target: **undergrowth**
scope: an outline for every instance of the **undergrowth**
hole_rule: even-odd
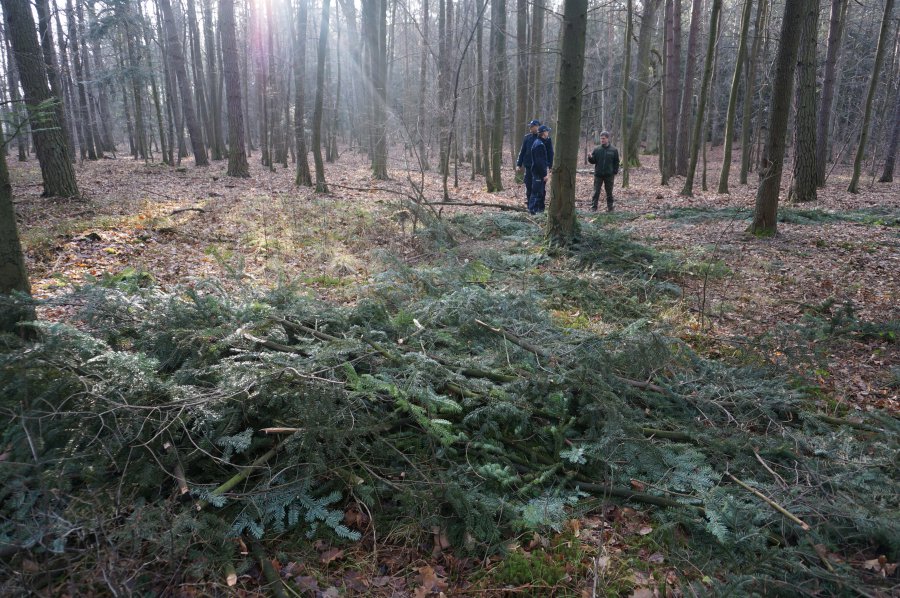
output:
[[[22,571],[22,561],[55,563],[57,575],[9,574],[1,589],[14,593],[75,579],[87,587],[170,590],[180,581],[215,577],[228,565],[247,571],[252,558],[236,548],[242,542],[281,552],[325,536],[343,542],[367,541],[373,530],[345,520],[345,506],[362,505],[383,527],[444,532],[454,550],[481,555],[501,550],[507,538],[528,529],[557,529],[579,503],[591,495],[656,505],[658,519],[691,537],[684,561],[700,562],[717,590],[790,595],[800,585],[827,595],[888,581],[865,577],[850,561],[863,553],[900,557],[896,464],[898,423],[887,415],[866,415],[868,431],[823,422],[777,371],[733,366],[700,356],[654,322],[659,311],[678,301],[678,261],[601,226],[584,225],[581,243],[569,257],[552,260],[534,250],[541,232],[521,216],[493,215],[458,219],[452,236],[462,244],[477,239],[494,243],[475,256],[456,245],[436,264],[413,267],[393,260],[353,307],[318,302],[298,288],[225,290],[214,280],[165,292],[150,281],[112,280],[83,289],[69,300],[84,307],[71,325],[40,323],[41,341],[29,345],[5,336],[0,347],[0,394],[7,423],[2,431],[0,548],[11,570]],[[102,582],[82,567],[109,546],[143,573],[139,583],[125,570],[105,570]],[[569,326],[557,313],[583,313],[609,323],[600,335],[593,326]],[[735,478],[769,497],[811,527],[808,532],[738,484]],[[549,561],[541,573],[553,584],[557,574]],[[510,574],[544,564],[512,563]],[[843,559],[819,557],[819,544]]]

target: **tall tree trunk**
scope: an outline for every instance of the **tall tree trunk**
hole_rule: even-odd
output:
[[[206,147],[210,146],[210,123],[206,97],[207,93],[204,79],[199,29],[196,12],[195,0],[187,0],[186,6],[187,10],[187,29],[191,69],[193,78],[193,88],[195,95],[199,120],[198,125]]]
[[[241,87],[239,61],[237,46],[234,9],[234,0],[219,0],[219,25],[223,54],[223,74],[225,82],[228,125],[228,162],[227,175],[233,177],[249,177],[249,168],[244,140],[244,117],[241,93]],[[301,0],[301,5],[305,4],[306,0]]]
[[[7,296],[15,292],[30,294],[30,286],[18,232],[5,151],[0,151],[0,295]],[[25,330],[21,327],[21,323],[35,319],[34,309],[28,304],[24,305],[16,301],[9,301],[4,298],[0,304],[0,332],[26,334]],[[0,133],[0,145],[5,150],[5,141]]]
[[[821,104],[819,111],[816,132],[816,183],[818,187],[824,187],[825,183],[828,157],[830,126],[838,71],[837,67],[842,41],[844,27],[849,0],[831,0],[831,10],[823,80],[821,95]]]
[[[793,97],[792,90],[794,79],[794,71],[798,50],[800,35],[807,2],[817,0],[798,0],[786,3],[783,16],[776,59],[768,122],[768,136],[763,154],[763,164],[760,170],[760,183],[757,191],[754,218],[748,230],[753,234],[763,236],[775,235],[777,228],[777,211],[786,145],[786,131]]]
[[[756,86],[756,74],[762,37],[762,29],[764,25],[768,5],[770,0],[759,0],[755,19],[753,45],[747,60],[747,71],[745,79],[745,98],[743,107],[741,133],[741,155],[740,184],[747,184],[751,162],[752,130],[752,118]]]
[[[706,106],[709,93],[710,81],[712,77],[714,60],[717,45],[718,29],[722,5],[722,0],[713,0],[710,21],[709,35],[704,72],[698,103],[697,114],[695,119],[691,141],[688,169],[681,195],[688,196],[693,196],[693,182],[697,165]]]
[[[312,178],[309,166],[305,132],[305,85],[306,51],[308,9],[308,0],[298,0],[297,19],[295,39],[296,47],[294,62],[295,94],[294,126],[295,130],[296,158],[296,168],[295,185],[300,186],[312,186]]]
[[[796,142],[794,150],[794,167],[793,178],[788,201],[801,202],[815,201],[817,197],[816,188],[816,56],[819,4],[818,0],[808,0],[803,20],[803,26],[798,57],[796,115],[795,123],[796,135]]]
[[[444,180],[449,172],[449,135],[446,103],[449,95],[449,32],[452,24],[449,17],[448,10],[451,3],[449,0],[439,0],[438,5],[438,94],[439,101],[437,118],[439,135],[439,161],[438,170]]]
[[[100,158],[104,158],[100,119],[92,91],[94,80],[86,39],[87,23],[84,13],[84,4],[80,2],[75,5],[78,21],[79,37],[76,49],[80,53],[89,115],[89,126],[91,130],[90,138],[93,142],[96,156]]]
[[[41,126],[32,127],[32,135],[41,169],[44,191],[44,196],[55,196],[70,197],[79,195],[74,170],[56,111],[52,106],[53,98],[48,84],[42,52],[38,42],[36,25],[29,4],[14,0],[0,0],[5,18],[6,30],[13,52],[23,90],[30,121]]]
[[[56,54],[54,45],[50,18],[51,14],[48,0],[38,0],[36,4],[38,16],[38,24],[40,40],[46,66],[51,92],[57,100],[57,117],[62,127],[70,160],[74,160],[74,143],[70,124],[66,116],[66,106],[61,78],[61,70]]]
[[[99,140],[102,151],[112,153],[116,152],[113,130],[114,121],[109,106],[109,95],[108,91],[111,87],[112,83],[104,80],[106,72],[99,36],[91,36],[91,44],[90,51],[98,81],[96,85],[97,89],[97,103],[99,131],[100,135]],[[88,16],[91,22],[96,20],[93,4],[87,3]]]
[[[679,90],[679,81],[681,72],[680,61],[680,45],[678,41],[680,34],[680,24],[681,16],[679,0],[666,0],[665,13],[665,78],[662,127],[664,143],[661,149],[662,177],[666,185],[675,168],[675,154],[677,141],[678,111],[680,97]]]
[[[168,50],[179,88],[182,108],[182,114],[189,133],[196,166],[207,166],[209,162],[201,131],[194,108],[192,91],[187,73],[183,48],[176,26],[170,0],[158,0],[166,31]]]
[[[362,15],[369,61],[369,71],[371,75],[372,95],[372,122],[371,126],[372,140],[372,166],[373,176],[379,180],[388,180],[387,165],[388,154],[387,147],[387,80],[386,0],[371,0],[364,3]]]
[[[898,146],[900,143],[900,90],[898,90],[895,99],[894,119],[891,136],[885,154],[883,170],[879,182],[884,183],[893,181],[893,173],[897,154]]]
[[[422,0],[422,39],[420,59],[418,99],[418,112],[416,124],[416,139],[419,164],[422,171],[429,170],[429,165],[425,140],[425,134],[427,130],[426,121],[427,62],[429,53],[428,49],[429,5],[428,0]]]
[[[490,66],[491,96],[492,118],[490,134],[490,172],[487,178],[487,190],[492,193],[502,191],[502,158],[504,126],[504,96],[506,84],[506,5],[505,0],[491,0]],[[543,10],[535,5],[535,11]]]
[[[490,159],[489,155],[489,137],[486,120],[485,91],[484,77],[483,24],[479,23],[476,33],[476,121],[480,152],[477,152],[478,172],[488,177]]]
[[[72,4],[72,0],[66,0],[66,7],[69,36],[72,52],[71,56],[75,77],[75,83],[78,93],[79,115],[76,125],[80,130],[79,142],[81,159],[97,160],[90,122],[90,115],[80,50],[78,41],[79,37],[75,10]]]
[[[324,165],[322,155],[322,129],[325,81],[325,65],[326,67],[330,0],[324,0],[320,26],[320,31],[318,43],[316,81],[316,93],[314,107],[312,127],[312,148],[314,160],[316,179],[316,193],[329,193],[325,178]]]
[[[637,69],[637,79],[634,84],[634,96],[633,109],[628,133],[624,159],[632,166],[640,166],[639,149],[644,123],[644,119],[650,87],[650,50],[656,22],[656,14],[662,0],[645,0],[638,40]]]
[[[19,80],[18,71],[12,49],[9,45],[9,39],[5,40],[6,67],[7,81],[9,86],[11,103],[10,110],[10,125],[16,137],[18,153],[18,161],[23,162],[28,160],[28,154],[26,144],[26,134],[27,118],[25,117],[21,108],[21,100],[19,88]]]
[[[545,0],[534,0],[532,4],[532,24],[530,29],[531,43],[531,50],[529,58],[529,73],[528,77],[530,93],[528,100],[527,113],[531,118],[538,118],[538,114],[542,107],[541,103],[543,48],[543,35],[545,16]],[[546,120],[546,116],[541,115],[539,120]]]
[[[143,108],[143,91],[144,85],[142,81],[144,70],[141,64],[142,54],[136,46],[136,42],[140,39],[139,32],[135,30],[136,14],[140,7],[135,7],[134,12],[131,11],[131,4],[129,1],[129,15],[124,19],[125,37],[128,55],[134,104],[134,115],[135,119],[134,132],[136,156],[144,160],[149,160]]]
[[[208,131],[210,136],[211,156],[214,161],[222,160],[225,153],[222,126],[222,102],[221,89],[217,64],[216,38],[214,30],[212,15],[212,0],[202,0],[202,12],[204,27],[204,34],[207,62],[207,71],[209,119]]]
[[[583,95],[583,81],[587,11],[588,0],[565,0],[561,39],[558,116],[555,153],[547,227],[547,235],[552,245],[569,246],[577,237],[577,224],[575,210],[575,194],[576,172],[578,164]]]
[[[870,82],[866,98],[862,127],[854,163],[853,174],[847,191],[858,194],[862,163],[866,148],[873,102],[885,53],[885,48],[888,44],[887,36],[891,26],[891,14],[895,0],[885,0],[885,4]]]
[[[626,9],[626,16],[624,60],[621,96],[621,118],[620,145],[623,149],[628,144],[628,115],[629,95],[631,71],[631,42],[633,35],[633,4],[632,0],[627,0]],[[629,187],[629,165],[627,160],[624,160],[622,166],[623,177],[622,178],[622,184],[623,188]],[[689,63],[688,68],[691,68]]]
[[[744,0],[744,5],[742,13],[738,50],[729,98],[725,127],[723,158],[723,163],[719,181],[718,194],[730,193],[728,187],[732,155],[732,146],[734,135],[734,128],[736,113],[738,91],[740,86],[741,72],[746,54],[747,37],[752,7],[752,0]],[[750,102],[752,97],[752,91],[749,87],[745,90],[745,102]]]
[[[523,126],[526,121],[531,119],[527,117],[528,89],[528,40],[527,36],[528,10],[528,0],[517,0],[517,30],[516,34],[517,44],[516,105],[514,130],[518,127]]]
[[[684,81],[682,86],[681,103],[679,114],[679,123],[676,148],[676,162],[675,173],[683,176],[687,175],[689,161],[691,122],[693,99],[693,89],[695,74],[695,67],[697,59],[697,46],[699,35],[703,0],[693,0],[685,63]]]

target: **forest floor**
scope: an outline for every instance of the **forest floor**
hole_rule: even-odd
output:
[[[666,324],[701,355],[751,365],[756,359],[792,371],[825,414],[851,418],[855,412],[875,410],[900,411],[900,183],[866,184],[857,196],[845,192],[849,174],[838,166],[814,204],[781,205],[777,237],[760,239],[745,233],[753,209],[756,175],[743,187],[733,171],[731,195],[698,191],[690,199],[679,195],[683,179],[675,178],[668,187],[660,185],[655,156],[644,156],[646,167],[632,170],[630,189],[616,188],[616,210],[613,214],[588,212],[593,178],[586,169],[577,179],[579,217],[622,230],[641,243],[678,255],[683,263],[681,310]],[[131,270],[148,273],[164,289],[217,277],[226,284],[295,285],[328,300],[350,304],[364,295],[364,286],[384,268],[384,255],[394,255],[413,265],[442,259],[416,237],[420,225],[399,200],[413,194],[411,181],[420,184],[420,172],[392,168],[390,181],[372,181],[365,156],[347,152],[325,169],[332,193],[323,196],[294,185],[293,166],[269,171],[251,159],[251,179],[228,179],[223,162],[196,169],[188,159],[180,170],[121,158],[81,164],[78,169],[82,200],[41,199],[37,161],[10,164],[16,205],[35,297],[43,302],[39,315],[48,320],[65,321],[73,308],[64,300],[72,286]],[[572,525],[645,563],[662,563],[666,558],[642,540],[652,523],[644,512],[611,507]],[[458,189],[449,180],[452,201],[524,206],[523,188],[506,172],[503,193],[486,194],[482,179],[471,180],[468,164],[460,167]],[[418,572],[411,585],[422,597],[446,589],[445,577],[454,560],[405,558],[410,571]],[[386,596],[398,589],[396,579],[384,576],[364,581],[344,572],[343,587],[379,587]],[[424,174],[424,197],[439,202],[442,187],[437,173]],[[637,596],[654,596],[639,570],[633,570],[627,587]],[[441,207],[442,214],[497,211],[497,207]],[[320,556],[323,568],[345,555],[323,550]],[[713,151],[709,170],[710,188],[719,171]],[[604,535],[609,521],[616,521],[616,543]],[[315,578],[298,575],[314,590]],[[539,216],[530,218],[538,228],[546,220]],[[594,568],[610,566],[597,556]],[[482,587],[478,595],[494,595]]]
[[[900,312],[900,183],[864,184],[861,194],[846,193],[849,173],[839,167],[831,175],[817,202],[800,205],[781,204],[777,237],[762,240],[744,233],[753,212],[756,175],[751,173],[751,185],[739,185],[733,171],[730,195],[698,190],[692,198],[679,195],[684,180],[676,176],[668,186],[660,186],[655,156],[644,156],[644,167],[632,170],[630,189],[616,188],[616,213],[589,213],[592,178],[586,171],[577,176],[579,217],[597,219],[657,248],[676,252],[698,267],[681,280],[687,317],[680,334],[706,355],[726,354],[735,347],[764,344],[767,358],[786,367],[817,365],[802,375],[819,386],[830,410],[841,412],[882,408],[900,411],[900,347],[896,337]],[[413,193],[409,180],[419,184],[420,173],[396,169],[387,183],[371,180],[364,156],[348,152],[326,168],[332,194],[320,196],[294,186],[293,168],[264,169],[253,159],[251,179],[226,178],[224,161],[200,170],[190,166],[177,170],[122,158],[81,164],[78,177],[84,200],[63,201],[41,198],[37,162],[12,163],[14,190],[35,297],[45,299],[61,295],[71,285],[131,268],[149,273],[163,286],[231,273],[265,285],[296,282],[331,300],[354,301],[362,284],[379,271],[374,252],[385,251],[412,262],[432,259],[414,242],[412,217],[398,200]],[[524,205],[523,191],[508,171],[502,193],[488,195],[465,163],[459,170],[459,188],[449,187],[452,201]],[[441,197],[441,178],[431,171],[424,176],[425,196],[432,202]],[[52,319],[65,313],[65,306],[45,308],[43,316]],[[497,209],[443,207],[443,214]],[[819,334],[790,335],[798,327],[820,327]],[[709,169],[710,189],[719,170],[713,154]]]

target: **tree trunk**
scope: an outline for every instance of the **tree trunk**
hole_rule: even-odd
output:
[[[222,127],[222,97],[217,64],[216,39],[213,25],[211,0],[202,0],[202,11],[204,27],[204,33],[207,61],[207,74],[210,120],[208,130],[210,134],[211,156],[214,161],[222,160],[225,154]]]
[[[72,4],[72,0],[66,0],[67,22],[72,53],[71,57],[75,76],[75,84],[77,88],[79,113],[80,117],[75,124],[80,130],[79,142],[80,148],[80,155],[82,159],[97,160],[90,122],[90,115],[85,85],[86,87],[78,40],[79,36],[75,11]]]
[[[884,10],[869,87],[866,98],[862,127],[854,163],[853,175],[847,191],[858,194],[862,163],[868,139],[868,132],[871,119],[872,107],[882,64],[884,58],[885,48],[888,44],[887,36],[891,26],[891,14],[895,0],[885,0]]]
[[[297,12],[297,29],[295,37],[296,48],[294,65],[295,89],[295,104],[294,119],[296,154],[296,168],[295,185],[300,186],[312,186],[312,179],[308,159],[305,132],[305,83],[308,0],[299,0]]]
[[[187,0],[186,6],[187,12],[187,31],[193,88],[197,105],[198,119],[198,127],[203,139],[205,148],[210,145],[209,114],[206,99],[206,92],[203,71],[202,57],[200,48],[199,29],[196,13],[196,6],[194,0]]]
[[[879,182],[884,183],[893,181],[893,173],[897,154],[898,146],[900,143],[900,90],[898,90],[895,99],[894,119],[891,136],[886,150],[884,167]]]
[[[100,118],[93,97],[92,88],[95,82],[91,66],[90,56],[87,49],[86,35],[87,23],[84,13],[84,4],[80,2],[75,5],[78,20],[79,38],[75,49],[80,54],[89,116],[89,126],[91,130],[90,140],[94,143],[94,153],[99,159],[104,157],[101,129],[99,122]]]
[[[529,73],[528,77],[530,93],[526,110],[528,115],[532,118],[537,118],[541,108],[542,71],[543,53],[543,33],[545,17],[545,0],[535,0],[532,4],[532,25],[530,30],[531,42],[531,50],[529,58]],[[546,116],[541,115],[540,120],[546,120]]]
[[[444,181],[449,173],[449,135],[446,103],[449,95],[449,51],[450,41],[448,36],[451,25],[448,11],[450,0],[439,0],[438,7],[438,95],[439,101],[437,118],[439,135],[439,160],[438,169]]]
[[[821,104],[819,111],[816,132],[816,185],[823,188],[825,184],[829,142],[829,126],[831,122],[837,75],[837,65],[841,47],[846,14],[850,0],[831,0],[831,8],[829,30],[821,95]]]
[[[633,110],[631,114],[624,159],[632,166],[640,166],[639,149],[644,123],[644,119],[650,87],[650,50],[656,22],[656,14],[662,0],[645,0],[638,40],[637,69],[637,79],[634,85],[634,93]]]
[[[694,124],[690,148],[689,162],[684,185],[680,195],[693,196],[693,181],[696,171],[706,105],[709,93],[710,81],[712,76],[714,59],[716,51],[718,28],[722,5],[722,0],[713,0],[710,22],[709,34],[703,79],[701,86],[696,118]]]
[[[746,55],[746,44],[752,6],[752,0],[744,0],[738,50],[730,93],[725,126],[723,161],[718,190],[718,194],[724,194],[730,193],[728,187],[732,154],[732,146],[734,135],[735,116],[737,104],[737,98],[740,85],[741,71]],[[745,102],[751,101],[753,91],[746,87],[745,96]]]
[[[12,50],[7,39],[5,44],[6,66],[7,81],[9,86],[11,103],[10,108],[10,120],[9,124],[12,129],[17,141],[18,157],[18,161],[22,162],[27,161],[28,157],[26,143],[27,133],[26,135],[27,119],[21,106],[21,100],[19,88],[19,79],[18,72]]]
[[[116,152],[113,129],[114,121],[110,110],[108,90],[112,88],[112,82],[103,80],[106,72],[99,36],[91,36],[91,53],[97,74],[97,104],[99,129],[100,135],[99,140],[102,152]],[[88,16],[91,22],[97,21],[93,6],[87,3]]]
[[[38,0],[36,4],[38,20],[39,35],[47,71],[51,92],[57,100],[57,117],[62,126],[63,133],[70,161],[74,159],[74,143],[69,121],[66,117],[66,106],[61,78],[61,71],[54,46],[50,18],[49,0]]]
[[[144,160],[148,159],[147,137],[145,131],[143,111],[143,89],[144,85],[142,81],[144,70],[141,64],[141,53],[135,48],[136,40],[140,40],[138,31],[134,31],[134,23],[130,14],[124,19],[125,37],[129,61],[130,73],[134,102],[134,115],[135,121],[134,132],[136,156]],[[129,1],[129,13],[131,6]]]
[[[30,286],[17,227],[5,151],[0,151],[0,295],[7,296],[15,292],[30,294]],[[0,333],[25,333],[19,324],[35,319],[34,309],[28,304],[23,305],[17,301],[10,301],[4,298],[0,304]],[[5,149],[5,141],[0,133],[0,146]]]
[[[42,54],[38,41],[36,25],[28,3],[23,3],[18,0],[0,0],[5,18],[6,27],[18,70],[31,123],[38,123],[39,127],[32,127],[32,135],[41,170],[45,196],[73,197],[79,195],[73,166],[70,160],[65,139],[53,105],[54,99],[50,91]]]
[[[685,62],[685,70],[681,98],[681,104],[679,114],[680,118],[677,139],[675,173],[683,176],[687,174],[690,149],[690,140],[689,136],[691,123],[693,96],[693,88],[695,73],[695,68],[701,16],[702,0],[693,0],[691,18]]]
[[[742,116],[741,137],[741,155],[740,184],[747,184],[751,161],[752,131],[752,116],[756,91],[756,73],[762,36],[762,28],[764,24],[768,5],[770,0],[759,0],[754,27],[754,36],[752,49],[747,59],[747,73],[745,79],[745,97]]]
[[[314,159],[317,193],[329,193],[325,178],[324,165],[322,155],[322,129],[324,98],[325,76],[325,68],[327,57],[327,45],[328,37],[330,0],[324,0],[321,18],[317,57],[316,86],[317,87],[314,108],[312,127],[312,148]]]
[[[386,0],[372,0],[363,3],[362,17],[369,60],[369,71],[371,75],[372,92],[371,101],[373,118],[371,126],[372,162],[373,176],[378,180],[388,180],[387,161],[388,157],[387,144],[387,83]]]
[[[784,160],[786,132],[790,111],[794,73],[803,19],[807,2],[817,0],[799,0],[786,3],[782,23],[776,60],[768,122],[768,133],[760,175],[760,182],[757,192],[754,219],[748,230],[755,235],[764,236],[774,235],[777,230],[777,211]]]
[[[627,0],[626,11],[625,44],[624,53],[625,51],[622,82],[621,105],[621,116],[620,147],[625,148],[628,142],[628,116],[629,94],[631,71],[631,43],[633,35],[633,4],[632,0]],[[622,181],[623,188],[629,187],[629,165],[627,160],[624,160],[621,166],[623,174]],[[692,68],[689,63],[688,68]]]
[[[491,81],[490,92],[492,112],[492,119],[490,131],[490,172],[487,178],[487,190],[492,193],[502,191],[502,158],[504,126],[504,96],[506,84],[506,44],[505,40],[506,30],[506,5],[505,0],[491,0],[490,66],[489,80]],[[535,11],[541,10],[537,5]]]
[[[183,118],[188,130],[196,166],[207,166],[209,162],[200,127],[194,107],[191,83],[187,73],[183,48],[175,23],[170,0],[158,0],[166,31],[168,50],[179,88],[180,93]]]
[[[515,113],[515,127],[523,126],[526,121],[531,119],[527,117],[528,86],[528,63],[527,46],[528,0],[517,0],[517,30],[516,34],[517,44],[516,106]]]
[[[576,173],[578,164],[583,95],[583,81],[587,11],[588,0],[565,0],[561,39],[558,116],[555,152],[547,226],[547,235],[552,245],[569,246],[577,237],[577,224],[575,210],[575,195]]]
[[[235,26],[234,0],[219,0],[219,25],[223,54],[223,73],[225,82],[228,125],[228,161],[227,176],[244,178],[249,176],[249,167],[247,159],[244,136],[244,118],[241,89],[241,85]],[[306,0],[302,0],[301,5],[305,4]]]
[[[795,126],[796,130],[796,141],[794,151],[794,166],[793,179],[789,195],[789,201],[800,202],[816,201],[816,179],[817,175],[816,160],[816,56],[819,5],[818,0],[807,1],[803,24],[798,60],[796,114]]]
[[[663,118],[662,122],[663,142],[661,153],[662,179],[666,185],[669,178],[675,172],[675,154],[677,141],[678,111],[680,96],[679,92],[680,64],[680,45],[676,42],[680,34],[680,2],[676,0],[666,0],[665,11],[665,82],[663,98]]]

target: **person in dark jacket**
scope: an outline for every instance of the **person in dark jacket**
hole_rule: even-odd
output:
[[[600,135],[600,143],[588,157],[588,162],[594,165],[594,192],[592,197],[591,210],[597,211],[601,188],[605,188],[607,211],[613,211],[613,187],[614,177],[619,173],[620,161],[618,150],[609,144],[609,132],[603,131]]]
[[[546,183],[548,179],[551,163],[548,158],[548,154],[552,152],[552,146],[545,143],[549,138],[550,127],[541,126],[539,130],[539,137],[534,142],[531,149],[532,161],[532,194],[530,198],[528,208],[530,214],[542,213],[545,209]]]
[[[523,180],[526,190],[526,204],[530,201],[532,190],[532,157],[531,152],[534,141],[538,139],[538,128],[542,125],[537,119],[528,122],[529,132],[524,136],[521,148],[516,164],[518,170],[523,173]]]

